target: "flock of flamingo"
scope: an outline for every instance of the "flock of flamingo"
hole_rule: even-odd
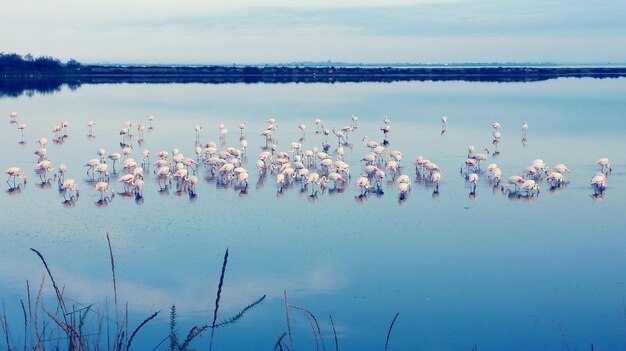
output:
[[[269,118],[259,136],[264,138],[265,144],[254,165],[261,185],[267,177],[275,180],[277,196],[294,187],[313,200],[327,192],[344,192],[353,184],[358,189],[357,200],[364,200],[371,194],[384,195],[383,185],[396,183],[398,200],[403,203],[408,197],[413,183],[420,182],[432,188],[433,196],[438,195],[441,178],[441,170],[438,165],[422,156],[415,157],[415,178],[402,173],[403,152],[388,149],[388,136],[391,130],[390,120],[386,115],[380,128],[384,139],[380,143],[365,136],[361,138],[366,152],[353,183],[351,166],[344,161],[345,145],[358,128],[358,117],[353,115],[349,123],[342,129],[329,129],[321,119],[314,120],[315,134],[324,138],[319,147],[315,145],[305,150],[303,143],[307,126],[303,124],[298,125],[302,138],[290,143],[288,149],[280,150],[273,137],[278,125],[275,118]],[[142,150],[139,160],[133,159],[134,147],[128,143],[136,130],[139,136],[139,146],[143,145],[144,129],[152,130],[154,118],[150,114],[147,118],[148,125],[127,121],[119,132],[122,139],[120,152],[107,153],[104,149],[95,150],[95,157],[84,162],[88,184],[101,196],[95,205],[106,205],[118,194],[143,202],[144,177],[149,176],[149,167],[154,167],[152,174],[160,192],[174,191],[187,194],[194,200],[201,171],[204,178],[224,187],[232,187],[241,193],[247,193],[250,176],[248,170],[243,167],[247,162],[248,142],[244,135],[246,122],[239,123],[240,135],[238,147],[227,146],[225,141],[228,130],[223,123],[218,125],[220,145],[214,142],[202,144],[200,138],[204,125],[195,125],[195,157],[185,157],[178,148],[171,151],[159,151],[152,162],[150,150]],[[536,159],[518,175],[512,175],[502,182],[502,172],[496,163],[490,163],[483,172],[480,161],[486,161],[489,150],[479,154],[474,146],[469,146],[467,157],[459,169],[469,187],[469,197],[475,196],[477,183],[481,177],[505,194],[520,197],[538,196],[542,182],[552,189],[566,185],[565,174],[571,171],[562,163],[550,168],[542,159]],[[39,147],[35,151],[34,172],[41,186],[50,186],[55,180],[66,205],[72,206],[78,200],[80,192],[78,181],[66,177],[68,166],[60,163],[55,168],[46,148],[47,138],[41,137],[37,141]],[[589,180],[595,196],[603,196],[612,167],[608,158],[601,158],[596,161],[601,170]],[[19,167],[11,167],[4,172],[8,175],[7,184],[11,193],[21,191],[27,185],[27,176]],[[68,121],[61,121],[52,128],[55,142],[62,142],[67,136]],[[23,143],[26,124],[19,121],[17,112],[11,112],[9,123],[20,130]],[[493,144],[496,148],[493,154],[497,154],[501,136],[499,122],[492,123]],[[96,121],[86,122],[88,137],[92,136]],[[337,148],[332,150],[328,138],[332,133],[337,139]],[[529,124],[525,120],[521,126],[524,144]],[[448,118],[443,115],[441,135],[446,134]],[[122,190],[115,190],[113,183],[118,183]]]

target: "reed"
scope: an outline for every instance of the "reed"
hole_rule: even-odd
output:
[[[287,344],[283,340],[287,333],[288,332],[284,332],[281,336],[279,336],[277,341],[275,345],[273,350],[279,349],[281,351],[283,350],[283,344],[289,351],[289,348]]]
[[[286,319],[287,323],[288,333],[290,341],[290,349],[293,349],[293,339],[292,335],[290,319],[289,314],[289,305],[287,297],[287,293],[285,289],[284,292],[284,300],[286,315]]]
[[[87,351],[101,349],[101,336],[106,334],[107,343],[105,349],[111,351],[130,351],[139,332],[159,315],[160,311],[155,312],[143,320],[130,333],[129,306],[125,302],[123,318],[119,317],[117,282],[115,262],[110,236],[106,233],[113,283],[115,311],[115,328],[109,329],[109,310],[108,299],[106,299],[106,314],[100,313],[100,309],[94,309],[95,304],[84,305],[65,297],[65,290],[57,282],[50,267],[43,254],[35,248],[29,249],[37,255],[45,268],[33,306],[31,300],[30,282],[26,283],[27,300],[20,299],[21,313],[23,317],[24,339],[24,350],[42,351],[49,350]],[[189,332],[181,344],[177,336],[177,319],[176,308],[173,304],[170,316],[170,334],[155,349],[169,338],[171,351],[188,351],[190,343],[205,330],[211,329],[210,347],[212,347],[215,329],[235,323],[239,320],[250,310],[266,299],[265,294],[228,318],[218,322],[218,314],[223,292],[226,268],[228,261],[229,251],[226,249],[221,270],[211,323],[195,326]],[[0,317],[0,329],[3,334],[7,350],[16,350],[11,341],[11,335],[3,299]],[[51,280],[56,299],[54,309],[47,308],[43,303],[43,291],[47,277]],[[96,332],[90,332],[89,328],[94,326],[91,321],[95,319]],[[40,318],[40,310],[46,318]],[[103,331],[106,317],[106,332]],[[31,343],[29,347],[29,334]]]
[[[218,288],[216,296],[215,305],[211,330],[211,335],[210,340],[209,351],[211,351],[212,347],[215,329],[216,319],[217,321],[217,315],[219,307],[219,303],[221,296],[221,292],[223,284],[225,272],[226,267],[228,258],[228,247],[225,252],[221,273],[219,281]]]
[[[334,322],[332,316],[333,315],[329,315],[333,332],[335,344],[335,347],[336,351],[339,351],[339,348],[337,335]]]
[[[25,349],[27,344],[28,326],[28,321],[26,311],[23,300],[20,299],[20,304],[22,309],[24,322],[24,341]]]
[[[134,338],[141,328],[145,326],[148,322],[155,318],[160,312],[161,311],[157,311],[147,318],[142,321],[139,325],[140,326],[136,327],[128,341],[126,346],[126,350],[130,350],[131,345]]]
[[[392,321],[388,330],[388,331],[385,344],[385,351],[389,350],[388,349],[389,341],[392,329],[399,314],[400,313],[396,313]]]
[[[10,344],[9,339],[10,341],[9,333],[9,329],[6,317],[6,311],[4,301],[4,299],[2,299],[2,315],[0,316],[1,320],[0,322],[2,331],[3,331],[3,335],[5,336],[5,340],[8,348],[8,351],[11,351]]]
[[[35,304],[34,320],[35,330],[35,335],[37,342],[37,350],[39,351],[43,351],[43,346],[39,331],[39,321],[38,316],[39,306],[41,302],[42,293],[45,280],[45,273],[42,277],[37,296]]]
[[[316,342],[316,346],[318,351],[319,349],[319,343],[321,343],[323,351],[324,350],[325,351],[325,346],[322,339],[321,330],[316,318],[313,313],[306,309],[302,307],[290,304],[289,307],[302,311],[306,313],[311,325]]]

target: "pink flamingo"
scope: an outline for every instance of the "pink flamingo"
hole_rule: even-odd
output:
[[[169,181],[171,187],[171,174],[170,167],[168,166],[160,166],[162,167],[158,168],[156,172],[157,176],[157,180],[161,190],[165,189],[167,186],[165,181]],[[161,185],[161,180],[163,183],[163,185]]]
[[[21,136],[23,141],[24,134],[23,136],[24,129],[26,129],[26,124],[22,123],[20,123],[17,128],[21,131]]]
[[[24,176],[22,171],[20,168],[16,167],[11,167],[3,172],[9,176],[6,182],[9,186],[12,189],[17,187],[16,182],[19,179],[22,184],[22,185],[26,185],[27,180],[26,176]],[[11,180],[13,180],[13,184],[10,183]]]
[[[61,192],[62,190],[64,198],[67,202],[66,194],[69,197],[70,202],[72,199],[72,192],[74,192],[74,196],[76,199],[79,195],[79,190],[78,186],[74,180],[72,179],[68,179],[63,182],[63,183],[61,187]]]
[[[124,183],[124,190],[126,194],[130,193],[131,191],[131,187],[135,186],[134,185],[135,177],[131,174],[125,174],[118,179],[118,182],[123,183]]]
[[[594,190],[594,195],[598,195],[603,193],[605,191],[606,187],[607,178],[605,174],[601,173],[598,173],[592,178],[590,183]]]
[[[514,192],[518,192],[519,190],[519,185],[523,184],[525,180],[521,177],[516,175],[512,176],[510,176],[507,181],[507,185],[513,185],[514,187]]]
[[[110,201],[113,197],[115,193],[114,191],[107,182],[98,182],[95,186],[95,190],[99,192],[101,197],[100,200],[101,203],[105,201],[105,195],[106,193],[110,193],[111,195],[110,199],[107,200]]]
[[[87,167],[87,176],[89,176],[89,172],[92,171],[92,178],[93,176],[93,172],[98,165],[100,165],[100,160],[98,159],[92,159],[88,161],[82,166]]]
[[[547,179],[548,183],[549,182],[552,189],[559,187],[561,187],[565,180],[563,174],[555,171],[548,174]]]
[[[92,136],[93,134],[93,127],[96,123],[95,121],[91,120],[90,119],[87,123],[87,128],[88,126],[89,134],[87,135]]]
[[[197,176],[193,176],[189,177],[186,187],[187,190],[189,194],[193,196],[196,194],[195,189],[197,182],[198,184],[198,180]]]
[[[441,174],[438,172],[433,174],[432,179],[434,186],[434,191],[433,191],[435,194],[439,192],[439,185],[441,178]]]
[[[470,194],[475,194],[478,179],[478,175],[475,173],[471,173],[468,178],[471,188]]]
[[[612,170],[612,165],[609,160],[608,158],[601,158],[596,161],[596,164],[601,166],[601,172],[604,172],[605,166],[607,170],[607,173],[610,173]]]
[[[521,190],[524,191],[526,196],[531,196],[538,195],[539,193],[539,184],[537,184],[534,180],[530,179],[526,180],[522,183]]]
[[[358,178],[355,184],[356,186],[360,188],[360,196],[362,197],[369,192],[371,188],[371,184],[368,178],[366,177],[362,177]]]

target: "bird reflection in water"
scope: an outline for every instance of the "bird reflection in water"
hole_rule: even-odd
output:
[[[368,196],[365,194],[355,195],[354,197],[357,203],[361,203],[362,204],[367,202],[368,200]]]

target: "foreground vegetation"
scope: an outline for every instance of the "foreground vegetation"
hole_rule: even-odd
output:
[[[42,253],[35,249],[30,249],[41,261],[45,269],[36,294],[33,305],[30,283],[27,281],[26,289],[27,295],[25,300],[20,300],[22,315],[22,326],[16,328],[15,321],[20,318],[8,318],[3,300],[2,313],[0,313],[0,328],[3,339],[0,343],[0,348],[8,350],[60,350],[81,351],[96,350],[131,351],[135,338],[142,329],[159,315],[161,311],[156,311],[135,326],[129,325],[129,306],[118,302],[115,261],[108,233],[107,238],[110,259],[114,299],[111,313],[108,301],[105,307],[94,304],[82,304],[68,298],[65,289],[57,283],[49,266]],[[172,305],[170,313],[170,331],[162,333],[165,337],[154,342],[155,349],[174,351],[188,351],[193,340],[204,332],[210,330],[210,345],[212,345],[215,330],[238,321],[247,312],[265,299],[265,294],[234,315],[220,322],[218,316],[222,290],[228,258],[228,248],[224,256],[213,312],[212,322],[193,326],[182,340],[178,335],[176,307]],[[47,279],[51,282],[55,298],[55,306],[45,306],[43,296]],[[14,340],[15,334],[23,334],[23,340]]]

